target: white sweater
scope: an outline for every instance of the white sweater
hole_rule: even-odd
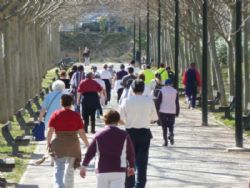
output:
[[[161,104],[160,107],[159,112],[164,113],[172,114],[176,114],[176,102],[177,94],[177,90],[172,87],[168,86],[164,86],[161,90],[162,96]]]

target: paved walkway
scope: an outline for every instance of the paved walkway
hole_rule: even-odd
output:
[[[250,174],[250,153],[227,153],[225,149],[235,146],[234,135],[234,131],[224,126],[220,125],[211,117],[209,117],[210,126],[206,127],[201,127],[201,112],[198,110],[188,110],[183,103],[180,116],[176,121],[175,138],[175,146],[162,147],[162,136],[161,127],[152,124],[153,139],[150,150],[147,188],[223,188],[243,188],[247,187],[248,178]],[[53,168],[49,166],[50,162],[48,160],[40,166],[33,165],[34,160],[40,158],[45,152],[45,142],[40,142],[26,171],[17,188],[48,188],[53,187]],[[75,188],[94,188],[96,184],[95,176],[93,168],[93,162],[92,160],[86,179],[79,178],[79,170],[75,170]],[[246,147],[250,148],[250,140],[249,138],[243,142]],[[101,120],[98,123],[98,131],[104,126]],[[116,108],[117,104],[111,104],[110,108]],[[88,134],[89,141],[93,135]]]

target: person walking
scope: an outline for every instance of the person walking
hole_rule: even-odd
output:
[[[81,81],[78,87],[77,93],[78,91],[77,100],[77,104],[79,109],[81,96],[82,96],[82,116],[85,122],[85,130],[86,134],[88,131],[89,119],[89,115],[91,119],[91,133],[95,133],[95,116],[96,110],[101,108],[99,97],[98,93],[101,93],[103,89],[102,89],[101,85],[97,83],[94,79],[94,76],[92,72],[88,72],[86,76],[86,79]]]
[[[44,122],[46,127],[48,127],[48,122],[50,117],[53,112],[61,108],[61,105],[60,100],[62,95],[64,94],[65,90],[65,83],[60,80],[56,80],[52,85],[52,92],[45,96],[44,100],[41,106],[40,115],[39,113],[38,121],[42,122],[44,117]]]
[[[119,107],[121,118],[124,121],[126,130],[130,136],[135,149],[135,161],[136,181],[134,176],[128,177],[126,181],[126,188],[144,188],[146,184],[147,178],[147,168],[149,152],[150,142],[152,135],[149,125],[154,121],[158,120],[156,109],[154,103],[152,99],[148,97],[142,96],[144,89],[144,81],[140,79],[135,79],[131,85],[134,93],[134,95],[122,101],[121,105]]]
[[[150,90],[150,87],[149,86],[145,84],[144,89],[143,94],[141,95],[148,97],[153,98],[153,96]],[[144,84],[145,82],[145,75],[142,73],[138,75],[138,79],[140,79],[144,81]],[[130,85],[128,93],[128,97],[132,96],[133,95],[134,95],[133,91],[131,86]]]
[[[156,105],[157,111],[159,111],[159,117],[160,125],[162,126],[164,143],[163,142],[163,146],[168,146],[168,139],[170,140],[170,144],[173,145],[174,143],[174,131],[175,117],[178,117],[180,109],[179,104],[179,98],[177,90],[173,88],[173,82],[170,78],[165,81],[165,84],[160,91],[159,96],[157,99],[157,104],[159,105]],[[169,137],[168,134],[168,129],[169,131]]]
[[[71,71],[68,73],[69,77],[70,81],[73,75],[77,70],[77,66],[75,65],[73,65]]]
[[[128,75],[124,76],[121,82],[121,87],[122,85],[124,89],[122,95],[121,95],[119,103],[121,103],[123,99],[127,98],[128,96],[129,89],[131,84],[132,84],[133,80],[135,80],[137,78],[134,74],[134,68],[132,67],[128,67]]]
[[[145,85],[150,86],[152,80],[154,79],[155,75],[151,69],[151,66],[150,65],[146,65],[145,71],[144,69],[142,73],[145,75],[145,82],[144,80]]]
[[[172,71],[170,66],[168,66],[167,65],[166,70],[168,74],[168,78],[172,80],[173,82],[175,79],[175,73]]]
[[[101,79],[99,74],[96,74],[94,77],[94,79],[100,86],[101,84],[102,90],[99,95],[100,102],[101,108],[99,109],[97,109],[96,113],[96,117],[99,118],[100,118],[100,115],[102,115],[102,107],[104,107],[107,96],[106,91],[106,87],[105,82]]]
[[[136,66],[136,64],[135,60],[131,60],[131,63],[130,61],[129,65],[127,69],[130,67],[132,67],[134,70],[134,75],[138,76],[139,72],[140,72],[140,68]]]
[[[83,80],[85,79],[85,75],[84,68],[82,65],[79,65],[77,69],[77,72],[74,73],[70,81],[71,88],[71,92],[74,98],[74,105],[75,111],[79,111],[80,113],[80,109],[77,109],[77,89],[82,79]]]
[[[61,70],[60,72],[60,76],[59,80],[63,81],[65,85],[65,89],[70,89],[70,79],[67,78],[67,74],[65,70]]]
[[[105,64],[103,65],[103,69],[100,74],[101,78],[105,83],[106,87],[107,98],[105,104],[107,105],[111,98],[111,88],[112,76],[109,70],[108,71],[108,66],[109,65]]]
[[[47,137],[47,147],[54,158],[55,162],[54,169],[54,188],[70,188],[74,187],[74,169],[80,166],[81,156],[80,141],[79,143],[78,134],[82,140],[88,148],[89,144],[87,138],[84,132],[84,125],[81,118],[79,114],[71,110],[71,105],[73,104],[73,100],[72,96],[68,94],[61,95],[61,102],[62,108],[54,112],[51,116],[49,122],[49,127]],[[52,141],[53,134],[55,134],[55,137]]]
[[[159,110],[158,106],[159,106],[157,102],[159,97],[160,91],[163,85],[162,84],[161,75],[158,73],[156,73],[155,76],[155,78],[151,81],[150,88],[152,95],[153,100],[157,109],[158,117],[159,115]],[[158,118],[157,124],[160,125],[161,125],[161,123],[159,119]]]
[[[90,51],[86,46],[83,52],[83,57],[85,66],[88,66],[90,63]]]
[[[100,74],[97,70],[97,66],[96,65],[92,65],[91,68],[91,70],[94,75],[94,76],[99,75],[100,77]]]
[[[96,159],[95,165],[97,176],[97,188],[124,188],[126,171],[129,177],[134,174],[134,165],[135,157],[134,148],[130,136],[125,132],[127,131],[122,130],[117,127],[120,122],[120,116],[118,112],[114,110],[110,110],[104,115],[105,129],[96,134],[87,151],[84,158],[80,172],[81,177],[85,178],[86,174],[86,168],[93,157],[97,154]],[[128,163],[128,168],[126,167]]]
[[[185,87],[185,93],[188,99],[188,104],[190,109],[194,109],[196,104],[197,88],[198,90],[201,86],[201,79],[200,74],[196,68],[196,63],[192,63],[191,62],[190,67],[184,74],[182,82]]]
[[[124,88],[121,84],[122,80],[124,76],[128,75],[128,73],[129,72],[125,71],[125,66],[126,65],[122,64],[120,66],[120,71],[117,72],[114,79],[114,88],[117,93],[117,101],[118,103],[120,99],[123,91],[124,89]]]
[[[160,67],[155,73],[159,73],[161,75],[161,79],[163,86],[164,84],[164,83],[168,78],[168,74],[165,68],[165,64],[163,62],[162,64],[161,62]]]

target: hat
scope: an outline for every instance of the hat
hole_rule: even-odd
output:
[[[173,83],[172,79],[168,79],[165,81],[165,85],[171,85]]]

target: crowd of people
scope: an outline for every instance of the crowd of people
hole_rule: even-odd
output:
[[[104,64],[101,70],[98,70],[97,66],[92,65],[90,71],[86,72],[83,65],[73,66],[71,71],[67,74],[65,70],[60,71],[60,78],[53,83],[53,91],[45,97],[40,114],[39,119],[41,122],[45,115],[45,123],[48,129],[47,140],[48,150],[54,161],[54,183],[55,187],[73,187],[74,169],[80,166],[80,175],[84,178],[86,175],[86,168],[92,159],[96,156],[95,162],[97,177],[97,188],[118,188],[122,187],[131,188],[144,188],[147,180],[147,170],[150,142],[153,136],[150,130],[150,125],[156,123],[162,127],[163,139],[163,146],[174,145],[174,129],[175,119],[180,112],[178,91],[173,86],[174,74],[169,67],[165,67],[165,64],[161,64],[159,69],[155,71],[152,70],[150,65],[143,65],[141,70],[135,65],[135,61],[131,61],[127,68],[124,64],[120,64],[120,70],[114,70],[114,65]],[[192,72],[193,68],[193,64],[190,71],[189,69],[184,75],[183,83],[189,86],[191,81],[198,78],[196,70]],[[114,92],[119,107],[119,111],[113,109],[103,112],[103,108],[110,103],[111,97]],[[106,126],[103,130],[96,133],[96,118],[100,118],[102,115]],[[78,139],[78,134],[88,149],[81,165],[81,152],[79,140]],[[86,136],[89,132],[95,135],[90,145]],[[187,96],[191,102],[196,95],[191,94]],[[124,125],[124,130],[117,127],[119,124]]]

